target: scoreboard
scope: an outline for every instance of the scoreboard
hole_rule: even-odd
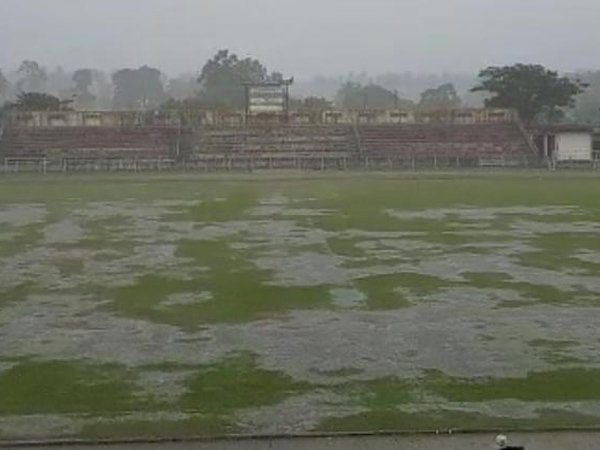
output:
[[[293,82],[293,78],[288,80],[274,81],[270,81],[258,83],[244,83],[246,90],[246,111],[247,115],[255,115],[266,114],[283,115],[288,112],[289,102],[289,87]]]
[[[249,113],[284,113],[286,106],[286,93],[287,91],[285,86],[250,86],[248,89],[248,109]]]

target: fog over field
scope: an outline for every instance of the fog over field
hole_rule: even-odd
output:
[[[306,0],[301,2],[286,0],[104,0],[100,1],[60,0],[1,0],[0,5],[0,67],[16,67],[26,57],[51,67],[61,64],[68,69],[90,66],[105,70],[147,64],[157,67],[170,75],[200,69],[206,60],[222,47],[244,55],[252,55],[283,72],[303,79],[317,74],[334,75],[365,71],[376,74],[390,72],[474,72],[487,65],[510,64],[517,61],[536,62],[564,71],[596,67],[596,45],[600,36],[597,20],[600,15],[600,3],[595,0],[454,0],[450,2],[439,0]]]

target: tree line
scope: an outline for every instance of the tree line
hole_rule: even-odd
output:
[[[245,101],[243,82],[277,81],[283,79],[282,73],[269,71],[259,60],[249,57],[243,58],[226,50],[221,50],[208,60],[198,75],[188,74],[169,79],[160,70],[148,66],[121,69],[109,75],[97,69],[84,68],[68,73],[59,67],[51,72],[35,61],[25,60],[9,77],[0,70],[0,101],[6,102],[4,108],[53,110],[60,109],[97,110],[218,109],[242,109]],[[563,75],[539,65],[517,64],[512,66],[490,67],[481,70],[473,86],[469,91],[470,95],[479,95],[484,106],[516,109],[525,123],[552,123],[566,121],[600,124],[600,71]],[[334,107],[353,108],[395,108],[452,109],[465,105],[453,83],[445,83],[425,89],[418,98],[405,98],[399,90],[384,86],[385,82],[372,81],[364,78],[359,81],[347,81],[338,87],[335,97],[330,99],[318,96],[291,99],[291,107],[296,110],[313,111]]]

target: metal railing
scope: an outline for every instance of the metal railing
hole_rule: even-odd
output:
[[[320,153],[287,153],[233,154],[196,154],[186,159],[158,158],[35,158],[5,157],[1,166],[4,173],[80,173],[103,172],[158,172],[173,171],[186,172],[243,171],[250,172],[258,170],[292,170],[323,171],[368,170],[375,171],[484,169],[505,168],[515,169],[537,167],[533,161],[525,157],[517,156],[475,156],[421,155],[374,154],[370,155],[351,152],[332,151]]]

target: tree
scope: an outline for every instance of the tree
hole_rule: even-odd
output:
[[[24,60],[20,66],[17,72],[20,78],[17,82],[16,85],[18,91],[27,92],[41,92],[45,90],[47,79],[47,75],[45,69],[40,66],[36,61]]]
[[[221,50],[205,64],[198,79],[202,89],[199,94],[200,100],[209,107],[216,108],[222,107],[226,108],[239,109],[243,108],[245,103],[245,89],[242,83],[258,83],[279,77],[284,78],[279,74],[275,73],[269,77],[268,71],[258,60],[250,58],[239,59],[237,55],[226,50]]]
[[[585,72],[580,74],[581,79],[589,85],[585,92],[578,96],[572,117],[574,121],[581,123],[587,123],[593,125],[600,125],[600,71],[595,71],[591,72]]]
[[[436,88],[427,89],[422,93],[419,105],[421,108],[432,109],[451,109],[459,107],[461,104],[461,100],[456,91],[454,85],[450,83],[446,83]]]
[[[168,80],[166,91],[166,95],[169,99],[178,100],[184,100],[195,96],[198,90],[197,77],[192,74],[183,74],[179,76]]]
[[[518,64],[513,66],[495,67],[489,67],[479,72],[480,84],[471,89],[472,92],[487,92],[493,95],[485,100],[485,107],[513,108],[518,111],[522,120],[528,125],[537,120],[555,120],[563,116],[563,108],[570,108],[574,106],[576,96],[584,91],[585,85],[577,80],[573,81],[567,77],[560,77],[557,72],[549,70],[540,65],[530,65]]]
[[[114,107],[118,109],[152,109],[157,107],[164,101],[164,87],[162,81],[162,75],[160,71],[156,69],[146,66],[136,69],[124,69],[114,73],[112,77],[115,88],[113,103]]]
[[[91,69],[79,69],[74,72],[72,76],[72,80],[75,86],[75,90],[78,92],[88,92],[93,83],[93,75]]]
[[[72,80],[70,75],[59,65],[55,70],[48,73],[46,83],[43,92],[45,92],[56,96],[62,98],[73,95],[72,88]]]
[[[0,99],[5,98],[8,93],[9,89],[9,84],[8,80],[4,75],[0,69]]]
[[[90,69],[79,69],[72,74],[72,81],[74,86],[76,101],[76,105],[78,109],[91,109],[93,106],[96,98],[90,91],[90,89],[93,84],[93,71]]]
[[[29,92],[25,93],[20,93],[17,97],[16,102],[8,104],[7,109],[13,109],[25,111],[52,111],[69,110],[70,100],[64,101],[60,100],[59,98],[49,94],[36,92]]]
[[[386,109],[412,107],[413,102],[405,99],[399,98],[396,92],[393,92],[375,84],[369,84],[365,86],[354,82],[346,82],[338,91],[336,95],[336,104],[341,107],[346,108],[375,108]]]
[[[309,117],[309,120],[314,123],[319,123],[323,111],[332,109],[332,102],[322,97],[308,97],[303,99],[293,98],[290,99],[289,106],[291,111],[301,113]]]
[[[322,97],[309,97],[302,99],[290,99],[290,109],[302,112],[309,113],[320,112],[332,108],[332,103],[328,100]]]
[[[89,92],[95,97],[94,108],[100,108],[98,109],[108,110],[112,109],[112,106],[114,94],[114,87],[109,76],[103,71],[96,69],[91,69],[93,82]]]

